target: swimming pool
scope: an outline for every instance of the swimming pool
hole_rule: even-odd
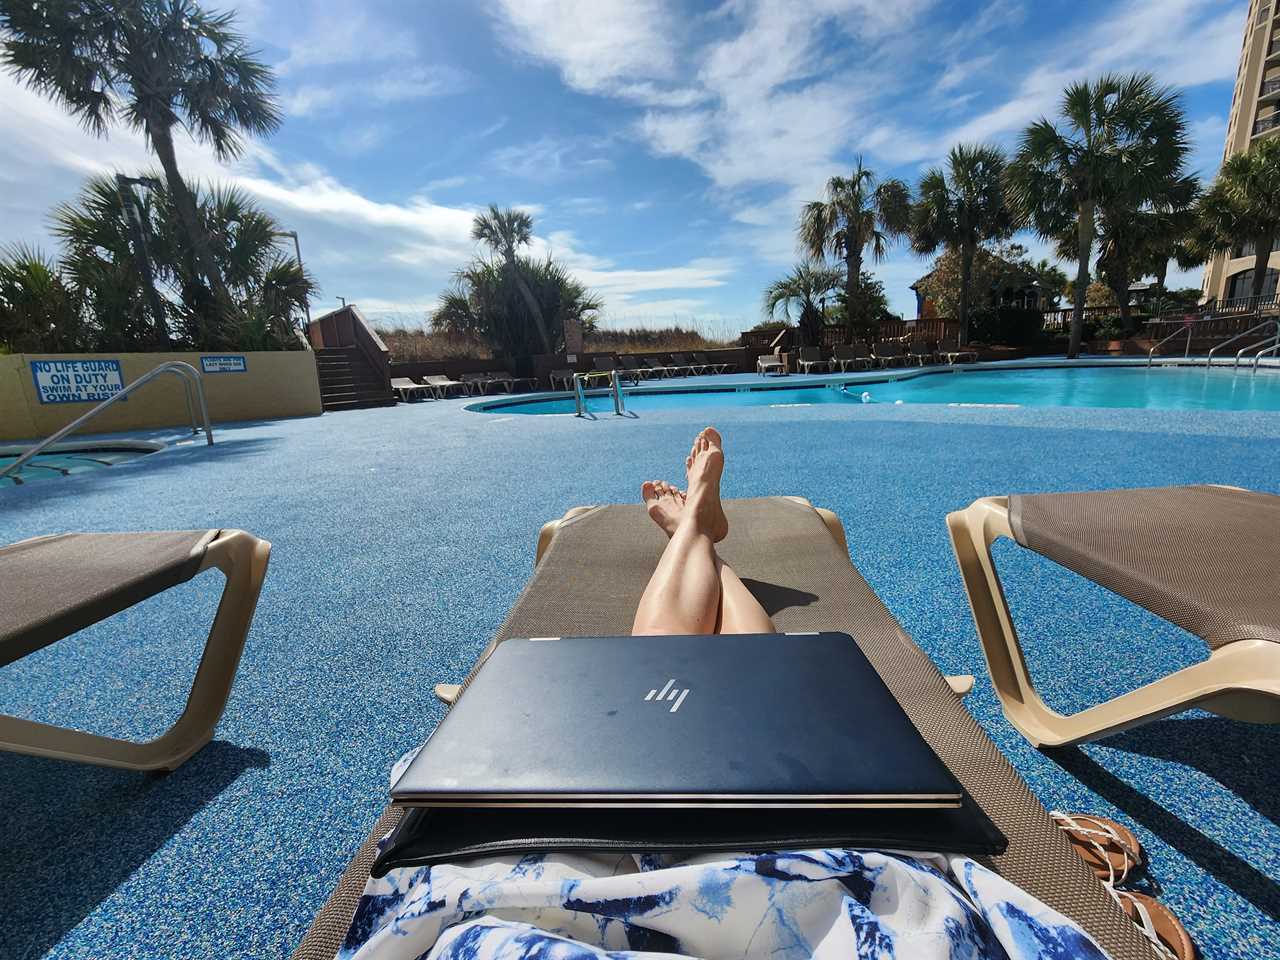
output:
[[[991,369],[940,368],[937,372],[904,372],[895,380],[847,377],[807,379],[801,383],[761,379],[719,388],[709,377],[704,388],[696,379],[680,380],[680,390],[656,382],[626,392],[627,410],[634,412],[693,407],[738,406],[794,407],[819,404],[904,403],[995,406],[1049,406],[1191,410],[1280,410],[1280,373],[1264,369],[1256,375],[1201,367],[1115,366]],[[573,414],[575,409],[571,396],[479,404],[471,407],[485,412],[511,414]],[[588,411],[598,414],[612,413],[612,398],[604,393],[588,397]]]
[[[165,444],[148,441],[98,441],[82,443],[56,444],[47,451],[31,459],[16,473],[0,478],[0,487],[19,485],[35,480],[83,473],[131,461],[163,449]],[[28,447],[19,446],[0,446],[0,471],[17,460]]]

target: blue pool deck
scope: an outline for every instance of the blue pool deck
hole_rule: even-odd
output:
[[[0,490],[0,541],[63,531],[241,527],[273,541],[272,562],[234,690],[214,742],[172,775],[144,775],[0,753],[0,956],[279,958],[294,947],[385,802],[387,769],[401,753],[419,743],[442,715],[432,684],[460,679],[501,621],[530,573],[538,526],[575,505],[635,500],[644,478],[677,479],[690,440],[710,411],[670,409],[630,419],[485,415],[452,400],[217,428],[215,446],[185,444],[119,467]],[[1080,748],[1038,753],[1005,722],[991,689],[945,532],[944,513],[988,494],[1200,482],[1235,484],[1280,494],[1280,413],[837,404],[790,408],[748,407],[712,411],[726,443],[725,496],[799,494],[843,517],[854,561],[908,631],[946,673],[973,673],[978,683],[967,704],[1047,807],[1109,814],[1132,826],[1148,850],[1161,897],[1185,920],[1207,959],[1275,956],[1280,939],[1280,741],[1275,732],[1193,711]],[[176,717],[192,677],[221,581],[209,574],[0,671],[0,712],[138,738],[154,736]],[[1036,681],[1052,706],[1073,711],[1203,657],[1204,644],[1009,543],[997,550]]]

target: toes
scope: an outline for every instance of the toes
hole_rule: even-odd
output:
[[[656,499],[659,495],[657,483],[653,481],[646,481],[642,483],[641,491],[642,493],[642,499],[647,502]]]
[[[713,446],[718,447],[722,446],[722,439],[720,433],[713,427],[709,426],[703,430],[703,436],[706,440],[709,446]]]

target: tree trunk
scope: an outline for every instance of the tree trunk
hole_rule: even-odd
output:
[[[1265,285],[1267,268],[1273,240],[1271,236],[1255,238],[1255,254],[1254,275],[1252,280],[1251,295],[1256,305]]]
[[[157,290],[141,217],[142,209],[130,186],[123,179],[123,175],[118,175],[117,186],[134,247],[135,261],[142,279],[146,296],[152,312],[155,325],[156,345],[167,349],[171,347],[167,325],[165,308]]]
[[[1070,360],[1076,358],[1080,350],[1083,332],[1085,300],[1089,283],[1089,261],[1091,256],[1094,231],[1094,203],[1090,200],[1080,204],[1077,229],[1078,253],[1078,269],[1075,284],[1073,314],[1067,355]]]
[[[861,315],[862,307],[858,294],[860,285],[861,263],[861,249],[855,250],[846,247],[846,277],[845,281],[846,309],[845,321],[851,342],[857,329],[861,329],[869,336],[869,318]]]
[[[520,293],[532,317],[543,347],[544,354],[550,354],[554,351],[540,306],[519,270],[518,262],[513,254],[507,258],[507,267],[511,272]]]
[[[976,251],[973,243],[964,242],[961,249],[961,284],[959,304],[959,343],[962,349],[969,341],[969,324],[970,290],[972,275],[972,269]]]
[[[219,308],[230,313],[231,299],[212,254],[206,234],[200,221],[194,198],[178,170],[170,128],[157,124],[148,124],[148,132],[153,147],[164,171],[170,195],[189,238],[199,269],[209,284]]]

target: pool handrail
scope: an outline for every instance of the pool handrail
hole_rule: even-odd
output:
[[[213,439],[201,377],[193,366],[183,361],[168,361],[155,367],[50,436],[26,451],[12,463],[0,470],[0,479],[15,472],[33,458],[70,434],[104,410],[163,373],[171,373],[182,379],[193,434],[197,434],[203,429],[206,435],[208,445],[213,445]],[[193,385],[204,427],[199,427],[192,402],[192,389]]]
[[[1166,336],[1156,343],[1149,349],[1147,367],[1152,366],[1156,351],[1164,344],[1169,341],[1185,334],[1187,341],[1184,353],[1184,359],[1189,358],[1193,328],[1195,324],[1210,321],[1215,318],[1209,317],[1203,317],[1196,319],[1183,319],[1181,328]]]
[[[1206,371],[1211,367],[1215,354],[1224,347],[1242,338],[1250,335],[1268,326],[1272,326],[1276,328],[1274,335],[1280,337],[1280,318],[1268,317],[1246,330],[1236,334],[1217,344],[1209,350],[1206,366]],[[1243,353],[1272,339],[1273,336],[1268,336],[1259,341],[1248,344],[1236,353],[1233,371],[1237,368]]]
[[[1267,355],[1276,356],[1280,356],[1280,334],[1278,334],[1276,339],[1270,347],[1265,348],[1254,355],[1252,365],[1251,375],[1256,375],[1262,357]]]

